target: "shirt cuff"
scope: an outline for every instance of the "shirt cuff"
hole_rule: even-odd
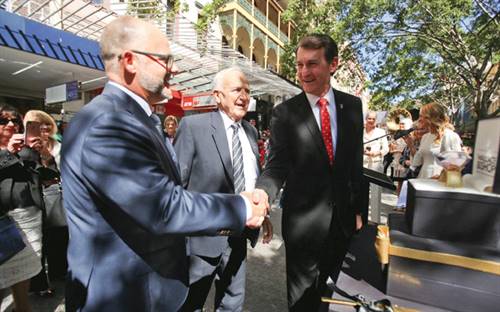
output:
[[[246,220],[248,221],[252,216],[252,204],[249,199],[244,196],[240,195],[243,199],[245,203],[246,209]]]

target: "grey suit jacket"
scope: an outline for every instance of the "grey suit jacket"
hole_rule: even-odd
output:
[[[233,168],[226,133],[220,111],[184,117],[181,121],[175,140],[175,148],[180,168],[183,186],[188,190],[193,191],[213,193],[234,193]],[[228,246],[228,237],[190,237],[188,246],[191,254],[213,257],[219,256]],[[243,119],[242,126],[248,138],[255,156],[259,170],[259,156],[257,142],[257,132],[255,128]],[[258,231],[253,231],[252,236],[255,242]]]
[[[71,240],[68,249],[69,279],[66,291],[66,311],[178,311],[187,294],[188,274],[188,264],[185,243],[185,235],[216,235],[231,231],[236,233],[243,230],[246,218],[244,201],[241,197],[232,195],[209,195],[185,191],[174,163],[152,121],[130,96],[116,87],[108,84],[101,95],[95,98],[73,118],[64,134],[61,165],[64,200]]]

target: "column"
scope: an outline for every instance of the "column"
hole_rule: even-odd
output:
[[[233,12],[233,25],[232,44],[232,48],[235,50],[237,50],[236,39],[237,41],[237,12],[235,9]]]
[[[269,0],[266,0],[266,28],[270,27],[268,26],[269,24]]]

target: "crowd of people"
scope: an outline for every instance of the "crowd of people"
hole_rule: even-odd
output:
[[[433,102],[422,106],[416,120],[402,117],[399,121],[399,132],[405,134],[388,144],[387,137],[390,133],[380,127],[375,126],[376,113],[368,112],[366,116],[364,142],[369,142],[364,144],[364,167],[378,171],[391,177],[397,184],[396,192],[398,199],[395,210],[403,211],[406,205],[407,185],[407,180],[412,178],[425,179],[438,179],[444,170],[439,164],[436,156],[440,153],[450,151],[470,151],[470,147],[464,146],[460,137],[454,130],[449,118],[447,109],[442,105]],[[372,220],[380,223],[380,187],[372,184],[370,188],[370,202],[369,206],[372,214]],[[386,166],[382,166],[384,156],[390,160]],[[393,130],[393,134],[399,133]]]
[[[28,111],[23,119],[14,107],[0,107],[0,185],[1,217],[8,217],[22,233],[26,247],[0,265],[0,289],[12,288],[16,311],[30,311],[28,296],[30,287],[41,295],[51,295],[50,280],[67,278],[66,311],[202,311],[211,286],[215,283],[215,311],[242,311],[245,294],[247,240],[254,247],[261,231],[264,244],[272,240],[273,228],[269,218],[270,205],[282,190],[280,203],[283,210],[282,232],[285,244],[288,305],[289,311],[318,311],[325,308],[320,299],[331,291],[327,286],[327,278],[336,280],[353,234],[360,230],[367,218],[361,194],[369,189],[373,221],[378,222],[381,187],[373,185],[368,188],[364,180],[362,166],[385,174],[384,155],[392,153],[392,175],[401,182],[401,199],[406,191],[404,180],[411,177],[429,178],[438,176],[441,169],[432,157],[436,152],[461,149],[460,139],[453,129],[442,106],[433,103],[422,106],[419,121],[400,120],[400,130],[418,129],[389,144],[385,131],[377,126],[377,112],[368,112],[363,123],[361,99],[331,88],[330,80],[339,65],[337,45],[328,35],[309,34],[299,41],[296,51],[297,75],[304,91],[274,108],[270,128],[259,134],[252,123],[245,120],[249,103],[251,86],[242,71],[235,67],[222,70],[214,77],[212,94],[219,109],[213,112],[185,117],[179,122],[175,116],[167,116],[163,123],[150,107],[168,96],[169,80],[178,72],[167,38],[153,25],[128,16],[118,18],[105,28],[100,44],[108,81],[102,93],[76,114],[64,132],[64,145],[59,142],[56,122],[43,111]],[[40,133],[32,137],[23,136],[23,128],[33,121],[39,125]]]
[[[38,110],[31,110],[26,113],[23,119],[20,113],[12,106],[5,105],[0,108],[0,203],[0,218],[12,220],[20,231],[25,247],[18,253],[0,263],[0,299],[4,295],[3,291],[7,288],[11,289],[17,311],[30,311],[28,296],[31,280],[31,290],[43,296],[50,296],[53,291],[50,286],[50,280],[64,279],[67,270],[66,251],[68,237],[66,222],[60,196],[58,204],[49,200],[50,196],[45,196],[54,186],[59,189],[60,177],[59,167],[60,161],[60,143],[53,137],[58,131],[56,123],[49,114]],[[39,129],[31,137],[23,134],[25,127],[31,127],[30,123],[34,123]],[[54,219],[48,214],[49,202],[52,215],[58,214],[63,216],[58,224],[50,222]],[[8,236],[1,239],[9,240]]]

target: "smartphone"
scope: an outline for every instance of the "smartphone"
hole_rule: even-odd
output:
[[[28,121],[25,126],[24,139],[25,144],[28,144],[30,139],[34,137],[40,137],[41,135],[41,130],[40,132],[41,124],[42,123],[35,121]]]

